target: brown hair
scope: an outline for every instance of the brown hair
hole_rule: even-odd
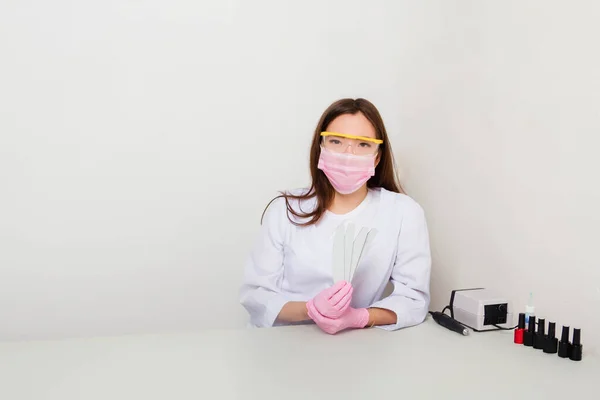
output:
[[[377,139],[382,139],[383,141],[379,148],[380,159],[375,171],[375,175],[368,180],[367,187],[371,188],[380,187],[396,193],[404,193],[396,175],[395,164],[388,137],[382,118],[376,107],[369,101],[361,98],[355,99],[346,98],[336,101],[327,108],[321,117],[314,132],[310,152],[310,170],[312,181],[311,185],[306,193],[297,195],[283,192],[269,203],[263,212],[263,217],[270,204],[278,198],[285,197],[288,218],[294,225],[307,226],[316,224],[334,200],[335,191],[325,174],[318,167],[320,152],[321,132],[326,130],[329,124],[340,115],[362,113],[371,123],[375,129]],[[307,212],[294,210],[290,203],[290,199],[300,201],[316,198],[316,208]],[[297,218],[308,219],[306,222],[300,223],[294,221],[290,214]]]

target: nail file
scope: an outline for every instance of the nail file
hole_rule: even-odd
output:
[[[344,268],[345,260],[344,262],[345,253],[344,255],[345,237],[345,225],[340,225],[336,230],[334,236],[333,246],[332,263],[332,274],[334,283],[345,279],[345,274]]]
[[[366,239],[362,248],[359,255],[355,268],[356,269],[360,263],[360,262],[366,253],[368,248],[373,241],[376,236],[378,231],[375,229],[371,229],[368,233]]]
[[[351,267],[352,257],[354,238],[354,233],[355,229],[354,224],[348,223],[345,233],[345,251],[344,262],[345,278],[348,283],[351,279]]]
[[[363,250],[367,248],[374,240],[378,232],[377,229],[371,229],[368,234],[365,243],[365,247],[364,245]],[[361,256],[362,258],[362,255]]]
[[[354,241],[351,265],[350,282],[352,279],[357,266],[366,241],[369,230],[363,226],[360,230]]]

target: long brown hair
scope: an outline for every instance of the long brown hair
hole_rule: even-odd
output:
[[[293,225],[308,226],[316,223],[330,206],[334,198],[335,191],[325,174],[318,167],[320,152],[321,132],[326,130],[329,124],[340,115],[362,113],[371,123],[375,129],[377,139],[382,139],[383,143],[379,146],[379,162],[375,170],[375,175],[368,180],[367,187],[372,188],[380,187],[396,193],[404,193],[396,175],[395,164],[388,137],[381,115],[375,106],[367,100],[360,98],[356,99],[347,98],[336,101],[323,112],[314,132],[310,153],[310,170],[312,181],[311,185],[307,192],[299,195],[283,192],[268,203],[263,213],[263,217],[270,204],[276,199],[284,196],[286,203],[288,218]],[[316,198],[316,206],[311,210],[305,212],[296,210],[290,205],[290,200],[301,201]],[[301,223],[295,222],[291,215],[298,218],[307,220]]]

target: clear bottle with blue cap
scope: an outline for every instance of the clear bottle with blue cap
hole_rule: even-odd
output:
[[[529,319],[531,316],[535,316],[535,308],[533,304],[533,296],[531,291],[529,295],[529,299],[528,303],[525,308],[525,323],[527,327],[529,324]]]

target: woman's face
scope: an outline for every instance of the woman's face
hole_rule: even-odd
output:
[[[353,114],[344,114],[337,117],[326,127],[326,131],[370,138],[377,139],[375,128],[367,118],[360,112]],[[360,152],[350,146],[344,149],[344,152],[351,153],[361,153],[370,152],[370,155],[377,151],[377,145],[365,143],[364,146],[376,146],[371,151],[362,148]],[[353,146],[358,147],[362,145],[359,141],[352,140]],[[376,167],[380,159],[380,155],[378,152],[375,162]]]

